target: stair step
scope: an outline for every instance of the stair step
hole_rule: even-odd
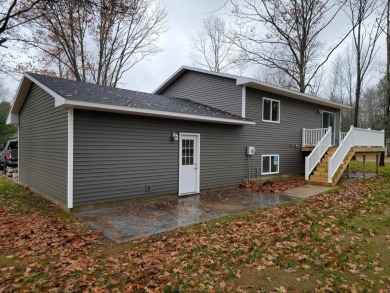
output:
[[[328,182],[328,170],[329,160],[337,150],[337,147],[330,147],[317,165],[312,175],[309,176],[308,184],[324,186],[335,186],[339,180],[342,174],[345,170],[348,164],[352,158],[354,154],[354,150],[352,148],[343,159],[339,167],[336,171],[332,179],[333,182],[331,183]]]
[[[334,184],[326,182],[319,182],[310,180],[309,179],[308,184],[320,186],[325,186],[329,187],[334,186]]]
[[[311,181],[326,182],[328,181],[328,178],[326,177],[321,177],[312,175],[312,176],[309,177],[310,182]]]
[[[328,172],[326,171],[317,171],[317,170],[313,172],[313,175],[316,176],[324,177],[325,176],[327,177],[328,176]]]

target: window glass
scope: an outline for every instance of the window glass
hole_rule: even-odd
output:
[[[275,101],[272,101],[272,121],[279,121],[279,102]]]
[[[275,173],[278,172],[278,165],[279,163],[278,156],[271,156],[271,172]]]
[[[270,174],[279,173],[279,155],[263,155],[262,158],[262,174]]]
[[[279,122],[280,120],[280,103],[281,102],[272,100],[265,98],[263,98],[263,119],[264,121],[268,121]]]
[[[8,148],[11,149],[18,149],[18,142],[16,141],[11,141],[9,144]]]
[[[266,120],[270,120],[271,118],[271,113],[270,109],[271,105],[271,101],[266,99],[264,99],[263,112],[263,119]]]
[[[269,173],[270,171],[270,157],[268,156],[263,156],[263,173]]]

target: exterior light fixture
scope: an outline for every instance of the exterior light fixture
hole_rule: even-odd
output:
[[[178,133],[174,132],[173,133],[172,131],[171,136],[172,141],[178,141],[179,140],[179,136]]]

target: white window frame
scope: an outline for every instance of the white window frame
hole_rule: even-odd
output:
[[[280,166],[280,155],[278,154],[266,154],[261,156],[261,175],[275,174],[279,174]],[[269,161],[270,159],[271,161],[271,157],[274,156],[278,157],[278,161],[277,170],[276,172],[264,172],[263,167],[263,158],[266,157],[270,157]],[[271,166],[272,162],[270,162],[270,168],[271,170]]]
[[[280,100],[273,99],[265,97],[263,97],[262,110],[262,121],[265,122],[276,123],[280,123],[281,114],[280,107],[281,103]],[[266,100],[272,101],[271,102],[271,108],[270,110],[271,120],[268,120],[264,119],[264,113],[265,105],[264,107],[265,101]],[[272,118],[272,102],[278,102],[278,119],[277,121],[273,121]]]

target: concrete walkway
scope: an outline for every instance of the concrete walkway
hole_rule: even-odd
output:
[[[282,193],[286,195],[293,197],[304,199],[314,195],[328,191],[333,189],[333,187],[329,187],[310,185],[305,185],[298,187],[287,190]]]

